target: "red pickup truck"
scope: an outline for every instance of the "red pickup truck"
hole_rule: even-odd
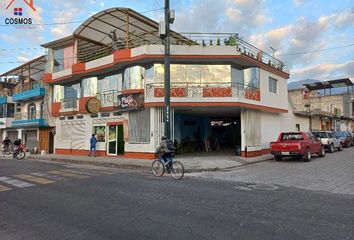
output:
[[[293,157],[304,158],[304,161],[311,161],[311,154],[316,154],[321,157],[325,157],[325,149],[320,140],[317,139],[312,133],[308,132],[284,132],[279,134],[278,141],[270,143],[271,147],[271,154],[274,155],[275,160],[280,161],[284,157],[289,157],[287,156]]]

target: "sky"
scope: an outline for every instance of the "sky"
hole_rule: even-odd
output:
[[[170,0],[171,8],[176,10],[176,19],[171,29],[182,32],[227,32],[238,33],[242,38],[266,52],[273,54],[271,47],[276,50],[274,54],[277,58],[285,62],[290,72],[290,81],[308,79],[328,80],[345,77],[350,77],[354,81],[354,0],[281,0]],[[156,21],[163,20],[163,10],[164,0],[33,0],[36,12],[29,8],[24,2],[29,0],[15,0],[12,6],[6,11],[6,6],[13,0],[0,0],[0,74],[36,57],[45,54],[45,50],[39,45],[70,35],[85,19],[98,12],[113,7],[128,7]],[[29,29],[21,29],[5,24],[5,17],[14,17],[13,7],[23,7],[23,17],[32,18],[34,25]]]

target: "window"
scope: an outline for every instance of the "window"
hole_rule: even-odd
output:
[[[36,119],[36,107],[35,103],[32,103],[28,105],[28,117],[29,121],[31,119]]]
[[[118,74],[114,75],[106,76],[105,77],[98,80],[97,87],[97,91],[100,93],[114,90],[119,91],[123,90],[122,89],[122,74]]]
[[[130,127],[129,134],[129,143],[149,143],[150,141],[150,109],[143,109],[145,110],[137,111],[133,111],[129,112],[129,129]]]
[[[105,126],[94,126],[93,129],[93,134],[95,134],[98,142],[105,142],[105,134],[106,130]]]
[[[64,100],[64,86],[58,85],[54,85],[53,90],[53,102],[60,102],[63,98]]]
[[[0,104],[0,118],[4,118],[6,115],[5,108],[6,110],[6,104]]]
[[[67,99],[73,98],[76,99],[80,97],[80,85],[78,82],[77,84],[69,85],[64,86],[64,98]]]
[[[43,119],[44,117],[44,102],[42,101],[40,105],[40,118]]]
[[[130,89],[143,89],[144,87],[144,73],[145,69],[143,67],[139,66],[132,66],[134,67],[127,68],[124,72],[124,83],[123,90]]]
[[[296,124],[296,129],[299,133],[300,129],[300,124]]]
[[[60,71],[64,69],[64,49],[54,49],[54,72],[56,72]]]
[[[277,93],[277,81],[279,81],[271,77],[269,77],[269,92],[276,93]]]
[[[87,97],[96,96],[97,92],[97,77],[93,77],[89,78],[86,78],[82,80],[82,85],[81,89],[82,93],[81,92],[81,97]]]
[[[243,84],[247,86],[248,87],[257,88],[258,90],[259,86],[259,82],[260,74],[259,68],[253,67],[252,68],[248,68],[243,70]]]
[[[16,103],[16,112],[21,112],[21,103]]]

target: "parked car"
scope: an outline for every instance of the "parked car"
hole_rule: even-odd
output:
[[[353,138],[351,134],[349,132],[345,131],[337,131],[339,132],[335,132],[335,134],[336,138],[340,140],[343,146],[344,147],[348,147],[353,146]]]
[[[325,148],[321,142],[321,141],[316,138],[312,133],[308,132],[284,132],[279,134],[278,140],[275,142],[271,142],[270,147],[271,145],[271,154],[274,156],[275,160],[280,161],[284,157],[295,157],[302,158],[306,161],[311,161],[312,154],[316,154],[321,157],[325,157]]]
[[[336,137],[333,132],[329,131],[316,131],[312,132],[317,139],[320,139],[322,144],[325,148],[327,150],[331,153],[333,153],[336,148],[338,151],[342,151],[343,149],[343,147],[340,140],[336,138]]]

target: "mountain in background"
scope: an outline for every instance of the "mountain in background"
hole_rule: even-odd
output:
[[[295,81],[288,83],[288,90],[300,89],[304,87],[303,84],[309,84],[319,82],[321,81],[314,79],[305,79],[303,80]]]
[[[305,84],[309,84],[318,82],[322,82],[320,80],[312,79],[303,79],[305,80],[301,80],[288,83],[288,90],[300,89],[304,87],[303,85]],[[332,88],[331,91],[331,95],[333,95],[345,93],[347,92],[347,88],[345,87],[340,87],[338,88]],[[318,90],[318,91],[320,95],[324,95],[324,90]],[[329,94],[329,90],[327,88],[326,92],[327,96]]]

